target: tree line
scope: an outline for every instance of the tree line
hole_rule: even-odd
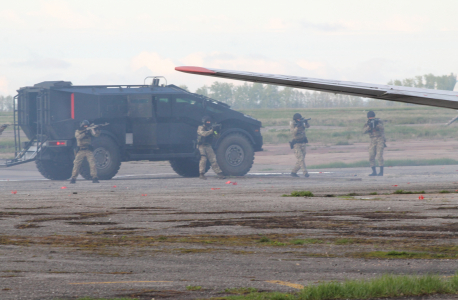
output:
[[[9,112],[13,111],[13,97],[11,96],[0,96],[0,112]]]
[[[402,86],[422,88],[444,90],[448,90],[453,91],[457,81],[457,75],[453,73],[449,75],[436,76],[432,74],[428,74],[416,76],[412,78],[408,78],[401,80],[392,80],[388,82],[389,85],[393,85]]]
[[[305,91],[287,87],[283,88],[278,86],[258,83],[246,83],[239,85],[215,81],[209,86],[205,85],[197,89],[195,93],[203,95],[231,105],[235,109],[278,108],[322,108],[345,107],[363,107],[402,106],[411,104],[398,103],[396,102],[364,98],[352,96],[322,92]],[[436,76],[432,74],[426,74],[400,80],[392,80],[387,84],[392,85],[444,90],[453,90],[457,80],[457,75],[452,73],[449,75]],[[0,96],[0,111],[8,112],[13,110],[13,96]],[[189,90],[184,84],[179,87]]]

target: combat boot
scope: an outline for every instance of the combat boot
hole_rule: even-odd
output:
[[[380,171],[378,175],[376,176],[383,176],[384,168],[382,165],[380,168]]]
[[[207,180],[207,178],[202,172],[201,174],[200,172],[199,179],[206,180]]]
[[[293,173],[292,171],[291,176],[294,177],[300,177],[296,174],[298,173]]]
[[[373,172],[372,174],[369,174],[369,176],[377,176],[376,167],[371,167]]]
[[[71,184],[75,184],[76,182],[76,178],[71,178],[70,183]]]
[[[218,173],[217,176],[218,179],[225,179],[226,177],[222,174],[224,173]]]
[[[305,173],[304,174],[305,179],[306,178],[310,177],[309,173],[307,172]]]
[[[92,183],[99,183],[98,179],[99,178],[95,177],[92,179]]]

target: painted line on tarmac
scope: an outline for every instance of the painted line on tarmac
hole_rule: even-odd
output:
[[[160,173],[158,174],[143,174],[123,175],[119,175],[112,177],[115,179],[119,179],[127,177],[146,176],[154,176],[173,175],[178,175],[175,173]],[[31,178],[29,179],[0,179],[0,182],[6,182],[10,181],[12,182],[31,181],[46,181],[51,179],[41,178]],[[78,179],[81,180],[83,179]]]
[[[120,179],[129,177],[150,176],[160,176],[171,175],[175,175],[179,176],[175,173],[159,173],[157,174],[140,174],[120,175],[114,176],[113,179]],[[6,182],[10,181],[12,182],[33,181],[47,181],[50,179],[42,178],[33,178],[29,179],[0,179],[0,182]],[[282,173],[278,172],[280,173],[249,173],[246,175],[262,176],[283,175],[290,175],[290,173]],[[332,174],[336,172],[334,172],[309,172],[309,174]]]
[[[69,283],[67,284],[76,285],[83,285],[100,284],[110,284],[129,283],[170,283],[174,281],[117,281],[115,282],[85,282]]]
[[[302,285],[288,282],[276,280],[272,280],[270,281],[266,281],[264,282],[270,283],[277,284],[281,285],[286,286],[297,289],[302,289],[305,287]]]
[[[141,176],[155,176],[172,175],[178,175],[175,173],[161,173],[157,174],[139,174],[123,175],[119,175],[112,177],[115,178],[132,177]]]
[[[46,181],[51,179],[41,178],[36,178],[34,179],[26,179],[22,180],[16,179],[0,179],[0,182],[7,182],[11,181],[12,182],[29,181]]]
[[[289,175],[292,173],[247,173],[247,175],[257,175],[262,176],[279,175]],[[332,174],[336,172],[334,172],[307,172],[310,174]]]

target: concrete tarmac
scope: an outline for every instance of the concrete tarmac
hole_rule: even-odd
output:
[[[287,169],[277,165],[256,165],[247,176],[218,180],[210,170],[208,181],[177,176],[166,162],[124,163],[116,179],[95,184],[81,179],[74,186],[65,181],[44,180],[31,163],[9,169],[0,169],[0,299],[74,299],[78,297],[136,297],[142,299],[193,299],[225,296],[249,288],[265,291],[297,292],[302,287],[321,281],[374,278],[386,273],[401,274],[417,274],[436,273],[448,276],[456,273],[456,245],[458,198],[458,166],[404,167],[387,168],[384,177],[368,177],[368,168],[316,170],[309,178],[291,178]],[[316,197],[282,197],[296,190],[313,192]],[[422,193],[418,194],[394,194],[396,190]]]

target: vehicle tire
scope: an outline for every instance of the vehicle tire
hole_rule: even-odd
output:
[[[199,175],[199,159],[197,158],[175,158],[177,159],[172,159],[170,160],[170,164],[173,170],[179,175],[185,177],[198,177]],[[209,170],[210,166],[210,164],[207,160],[207,164],[206,168],[205,173]]]
[[[254,159],[254,150],[252,144],[245,135],[239,133],[235,133],[227,136],[221,141],[216,152],[217,161],[224,175],[229,176],[243,176],[247,174],[253,165]]]
[[[45,178],[53,180],[66,180],[70,178],[72,174],[73,164],[72,156],[67,153],[57,153],[52,160],[36,160],[36,165],[38,170]]]
[[[94,156],[96,163],[98,179],[103,180],[109,180],[113,178],[117,173],[121,165],[121,156],[119,148],[110,136],[102,135],[96,138],[93,138],[92,143]],[[86,179],[91,180],[90,170],[89,165],[85,158],[80,170],[80,174]]]

